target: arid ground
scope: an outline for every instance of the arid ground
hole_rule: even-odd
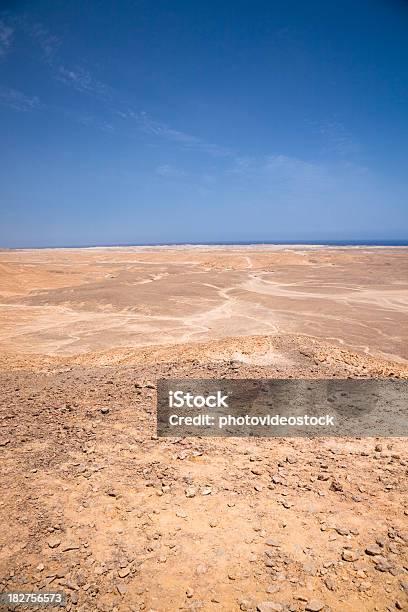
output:
[[[0,511],[0,591],[65,591],[68,610],[135,611],[209,610],[342,612],[408,610],[408,447],[406,438],[343,439],[156,438],[155,388],[158,377],[231,378],[329,378],[366,377],[408,378],[408,248],[257,247],[146,247],[0,251],[0,454],[1,488]]]

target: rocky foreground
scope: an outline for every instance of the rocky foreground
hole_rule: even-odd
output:
[[[97,353],[80,358],[4,355],[0,378],[1,398],[0,468],[1,474],[0,591],[65,591],[68,610],[134,611],[211,610],[340,612],[408,609],[408,452],[406,439],[160,439],[156,438],[155,387],[159,377],[212,377],[245,378],[276,377],[408,377],[408,368],[299,338],[274,338],[271,350],[286,356],[271,366],[244,362],[255,346],[259,354],[270,338],[239,339],[242,360],[230,359],[236,348],[229,341],[179,347],[170,352],[161,347],[146,350]]]

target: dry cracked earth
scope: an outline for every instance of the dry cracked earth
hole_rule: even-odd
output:
[[[0,474],[0,591],[64,591],[69,611],[248,611],[313,612],[390,611],[408,609],[408,453],[406,438],[280,438],[156,438],[156,382],[158,378],[408,378],[408,249],[398,248],[257,247],[167,248],[115,248],[0,252]]]

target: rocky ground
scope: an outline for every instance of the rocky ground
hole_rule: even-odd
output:
[[[113,612],[232,611],[330,612],[391,611],[408,609],[408,450],[406,438],[348,439],[156,438],[156,387],[158,378],[408,378],[408,249],[285,247],[250,247],[66,249],[0,252],[0,591],[65,591],[68,610]]]
[[[0,504],[0,564],[1,590],[57,590],[67,592],[68,610],[167,611],[175,610],[342,611],[408,610],[408,456],[406,439],[183,439],[155,437],[155,381],[161,377],[226,377],[230,378],[293,377],[408,377],[408,368],[299,337],[258,337],[179,347],[172,360],[164,347],[114,354],[107,365],[104,353],[78,358],[10,356],[2,361],[0,446],[2,493]],[[230,358],[240,345],[244,357],[249,348],[285,354],[287,360],[276,365],[257,365]]]

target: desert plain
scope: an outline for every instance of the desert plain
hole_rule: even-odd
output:
[[[408,247],[340,247],[255,245],[247,246],[124,247],[76,249],[0,250],[0,475],[0,591],[65,591],[68,610],[133,611],[212,610],[340,612],[408,610],[408,450],[406,438],[157,438],[156,433],[156,383],[159,378],[408,378]]]

